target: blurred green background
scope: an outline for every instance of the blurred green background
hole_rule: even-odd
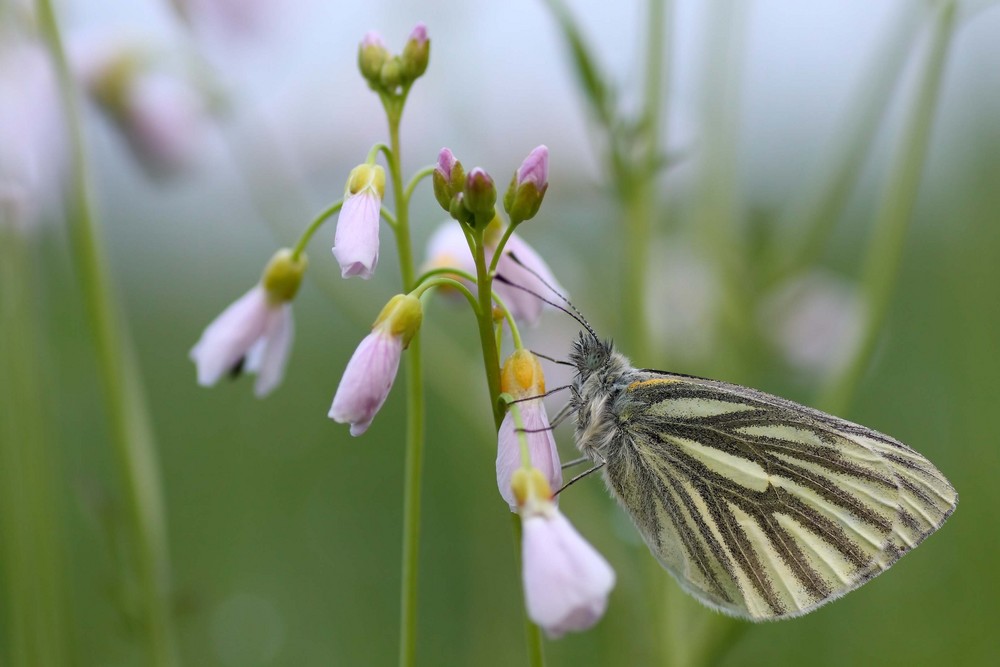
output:
[[[299,159],[294,188],[286,188],[288,174],[268,164],[259,124],[244,117],[195,169],[163,187],[138,171],[109,126],[92,116],[87,124],[110,263],[133,333],[153,414],[166,497],[180,649],[187,665],[387,665],[396,660],[403,455],[404,397],[396,390],[365,436],[355,439],[325,416],[346,360],[385,300],[399,289],[394,250],[385,231],[379,273],[371,282],[343,282],[329,253],[332,225],[310,245],[311,270],[295,306],[297,337],[285,383],[272,397],[259,402],[245,378],[208,390],[197,387],[187,352],[211,318],[255,281],[276,243],[289,244],[314,210],[339,196],[344,178],[372,142],[383,140],[378,104],[353,73],[354,44],[366,28],[385,25],[389,44],[398,44],[416,18],[429,21],[434,48],[426,95],[417,88],[403,131],[407,171],[434,160],[437,147],[448,143],[464,159],[504,175],[538,142],[552,148],[552,183],[542,213],[522,233],[545,257],[597,330],[615,338],[621,262],[615,205],[598,178],[583,132],[585,126],[554,28],[537,6],[492,10],[502,42],[529,16],[552,61],[533,74],[538,90],[563,91],[554,109],[517,91],[510,93],[524,129],[509,139],[490,137],[492,123],[511,125],[470,63],[456,62],[451,36],[472,49],[466,14],[432,23],[447,6],[399,18],[381,4],[363,14],[347,9],[347,42],[334,46],[301,38],[349,87],[299,93],[306,123],[270,110],[277,140],[300,137],[288,150]],[[960,491],[959,509],[937,535],[874,582],[805,618],[751,627],[722,659],[722,665],[767,664],[993,665],[1000,661],[1000,577],[998,408],[1000,367],[1000,106],[996,9],[957,33],[913,225],[906,241],[902,269],[879,350],[846,417],[892,434],[930,458]],[[508,665],[524,663],[521,595],[509,513],[495,489],[495,445],[472,317],[439,299],[425,316],[428,416],[420,579],[419,662],[426,665]],[[60,449],[60,526],[68,536],[65,557],[78,665],[142,664],[116,603],[118,503],[91,346],[62,235],[54,224],[38,235],[37,278],[49,419]],[[545,643],[551,665],[647,665],[664,639],[645,602],[648,587],[663,586],[668,574],[650,582],[649,557],[622,512],[608,499],[598,479],[573,486],[560,506],[619,574],[606,616],[593,631]],[[792,110],[794,140],[772,145],[767,136],[798,94],[809,109],[840,104],[864,59],[853,70],[830,75],[845,85],[781,93],[770,107],[747,80],[750,111],[743,121],[741,212],[766,226],[801,184],[798,164],[811,160],[830,133],[830,113],[811,120]],[[816,400],[816,378],[793,369],[775,347],[759,341],[738,378],[716,362],[727,340],[711,335],[701,356],[686,354],[682,331],[658,342],[672,370],[741,380],[805,403]],[[855,276],[884,173],[881,140],[871,165],[821,262],[831,275]],[[664,182],[670,204],[659,249],[684,245],[694,232],[679,223],[686,195],[683,168]],[[528,335],[535,350],[564,355],[575,324],[555,312]],[[307,139],[319,106],[372,116],[352,127],[346,120],[322,129],[324,154],[308,154]],[[417,236],[425,239],[441,216],[427,190],[415,197]],[[447,91],[471,79],[482,97],[450,106]],[[701,294],[698,273],[652,291]],[[323,83],[313,67],[294,73],[296,85]],[[521,79],[494,63],[489,73],[508,87]],[[613,38],[593,30],[598,50],[614,55]],[[563,426],[559,438],[564,457],[573,457],[571,432]],[[578,14],[592,27],[602,14],[578,2]],[[856,3],[843,25],[865,21],[864,5]],[[70,23],[99,23],[84,11],[75,5]],[[477,48],[470,57],[503,60],[496,52]],[[619,24],[623,35],[635,27],[629,14]],[[260,159],[245,169],[233,168],[250,155]],[[796,31],[810,27],[792,23],[772,30]],[[757,52],[747,48],[748,71]]]

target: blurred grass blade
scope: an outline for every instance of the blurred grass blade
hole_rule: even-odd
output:
[[[29,241],[4,219],[4,212],[0,209],[0,331],[4,332],[0,352],[0,525],[0,588],[3,592],[6,618],[0,633],[0,663],[11,667],[58,666],[69,664],[68,612],[63,554],[64,529],[60,509],[54,443],[46,426],[47,414],[51,409],[42,386],[41,345],[34,306],[38,301],[37,290],[33,289]]]
[[[918,29],[927,19],[927,4],[921,2],[901,4],[889,27],[889,33],[870,62],[849,108],[831,138],[828,158],[815,178],[809,180],[785,210],[778,223],[779,233],[793,235],[793,243],[782,242],[775,252],[780,253],[773,264],[775,268],[769,276],[769,282],[773,284],[789,277],[815,262],[833,231],[871,151],[876,133],[889,105],[913,48]]]
[[[139,625],[145,644],[147,664],[153,667],[171,667],[177,663],[170,598],[170,573],[165,517],[158,465],[149,414],[133,348],[122,320],[91,199],[87,162],[76,86],[70,70],[51,0],[38,0],[36,7],[40,29],[52,57],[72,153],[72,185],[68,207],[70,245],[95,348],[116,465],[129,528],[128,540],[140,595]]]
[[[870,361],[885,320],[899,270],[906,233],[912,218],[938,101],[942,78],[954,29],[957,6],[953,0],[947,0],[939,4],[925,58],[921,66],[912,104],[906,106],[908,112],[890,167],[889,181],[876,218],[862,274],[862,288],[866,297],[867,317],[860,341],[851,360],[840,373],[833,377],[823,393],[820,407],[836,415],[845,411]]]

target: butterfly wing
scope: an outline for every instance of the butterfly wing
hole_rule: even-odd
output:
[[[739,617],[760,621],[801,615],[864,584],[883,571],[937,529],[954,510],[958,497],[953,487],[928,460],[904,444],[884,434],[763,392],[721,382],[651,371],[636,371],[614,405],[618,424],[616,447],[610,448],[605,475],[609,486],[632,516],[650,549],[686,590],[708,606]]]

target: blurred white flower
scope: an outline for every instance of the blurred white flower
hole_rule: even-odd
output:
[[[5,222],[29,228],[45,210],[60,199],[68,152],[56,81],[47,55],[40,46],[26,42],[0,43],[0,204]]]
[[[766,338],[775,346],[790,365],[801,371],[812,374],[828,374],[846,363],[859,340],[862,328],[863,304],[853,284],[826,272],[815,271],[807,275],[794,279],[779,287],[764,303],[759,314],[760,326]]]

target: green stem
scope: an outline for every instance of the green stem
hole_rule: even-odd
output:
[[[909,110],[891,166],[889,181],[877,216],[862,275],[862,282],[867,309],[867,317],[860,341],[851,360],[825,389],[820,405],[832,413],[844,413],[870,363],[879,336],[886,320],[891,298],[899,272],[906,233],[912,217],[924,165],[944,68],[946,63],[956,14],[956,2],[949,0],[940,4],[931,40],[912,104],[908,106]]]
[[[311,238],[327,219],[339,212],[345,201],[341,200],[326,208],[318,215],[313,220],[302,234],[293,249],[292,259],[297,260],[305,248]]]
[[[413,667],[416,657],[417,607],[423,454],[424,438],[424,401],[421,356],[421,342],[419,332],[411,341],[407,354],[407,426],[403,521],[399,666]],[[391,149],[386,152],[398,217],[394,227],[404,293],[416,288],[408,215],[408,204],[405,198],[401,170],[399,128],[402,106],[401,100],[398,104],[385,104],[388,119]]]
[[[425,178],[433,174],[436,167],[433,165],[425,167],[417,172],[411,179],[404,190],[405,203],[408,204],[417,185]]]
[[[75,88],[50,0],[38,0],[36,7],[40,27],[49,46],[58,78],[62,104],[72,146],[72,222],[69,236],[96,348],[98,367],[104,386],[104,396],[114,449],[114,457],[128,514],[129,544],[140,596],[138,625],[146,645],[147,657],[146,664],[155,667],[167,667],[178,663],[170,604],[169,564],[165,515],[154,443],[140,378],[130,341],[122,325],[99,235],[98,223],[92,212],[83,135]]]
[[[475,240],[474,254],[477,271],[477,287],[479,306],[478,326],[489,393],[496,428],[498,430],[503,418],[504,412],[498,400],[501,393],[499,355],[494,334],[493,322],[492,291],[492,279],[488,271],[485,256],[483,233],[478,231]]]

